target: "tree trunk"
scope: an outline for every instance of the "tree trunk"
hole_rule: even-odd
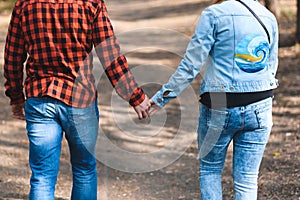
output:
[[[265,6],[277,17],[275,18],[280,18],[280,8],[278,4],[278,0],[264,0],[265,4]]]
[[[298,43],[300,43],[300,0],[297,0],[297,25],[296,38]]]

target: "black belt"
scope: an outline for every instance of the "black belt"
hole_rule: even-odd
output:
[[[245,106],[262,100],[273,96],[273,90],[270,90],[266,91],[259,92],[241,93],[222,93],[216,92],[208,93],[208,92],[201,95],[200,102],[210,108],[216,108],[225,107],[229,108],[236,107]]]

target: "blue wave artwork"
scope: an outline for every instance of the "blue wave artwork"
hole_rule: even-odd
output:
[[[269,50],[269,45],[264,36],[253,34],[245,37],[241,40],[237,46],[235,54],[235,61],[239,68],[244,71],[248,73],[253,73],[258,72],[262,70],[266,67],[268,61],[270,49]]]

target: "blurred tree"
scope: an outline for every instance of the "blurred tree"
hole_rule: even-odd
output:
[[[280,18],[280,9],[279,5],[278,0],[258,0],[262,3],[277,17],[275,18]]]
[[[300,0],[297,0],[297,25],[296,38],[298,43],[300,43]]]

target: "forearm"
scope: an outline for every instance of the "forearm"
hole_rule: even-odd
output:
[[[181,94],[183,90],[187,88],[197,75],[199,71],[194,69],[192,66],[188,66],[188,64],[183,60],[175,72],[170,78],[168,82],[162,86],[161,90],[160,90],[152,97],[152,101],[157,105],[161,107],[163,107],[171,100],[175,98]]]
[[[115,89],[118,95],[132,106],[136,106],[140,104],[145,98],[145,95],[143,91],[138,85],[135,80],[128,66],[125,56],[121,55],[105,69],[105,71],[112,85]]]
[[[25,45],[23,33],[19,23],[19,11],[18,7],[15,7],[13,12],[8,30],[5,47],[4,54],[5,63],[4,64],[4,76],[6,80],[5,85],[4,83],[5,89],[5,93],[11,100],[12,105],[23,103],[25,100],[23,90],[23,73],[24,63],[27,57],[27,52],[25,48]]]
[[[23,103],[25,100],[23,89],[23,64],[16,62],[17,63],[12,63],[7,59],[5,59],[4,72],[4,76],[6,80],[4,84],[5,88],[5,95],[9,97],[11,101],[10,104],[13,105]]]
[[[93,39],[98,58],[99,58],[108,77],[112,85],[115,89],[118,95],[125,100],[129,102],[130,105],[135,106],[139,105],[145,99],[145,95],[142,90],[138,85],[135,80],[128,66],[125,56],[120,53],[120,46],[118,41],[114,33],[113,28],[107,13],[104,3],[99,9],[94,24]]]

